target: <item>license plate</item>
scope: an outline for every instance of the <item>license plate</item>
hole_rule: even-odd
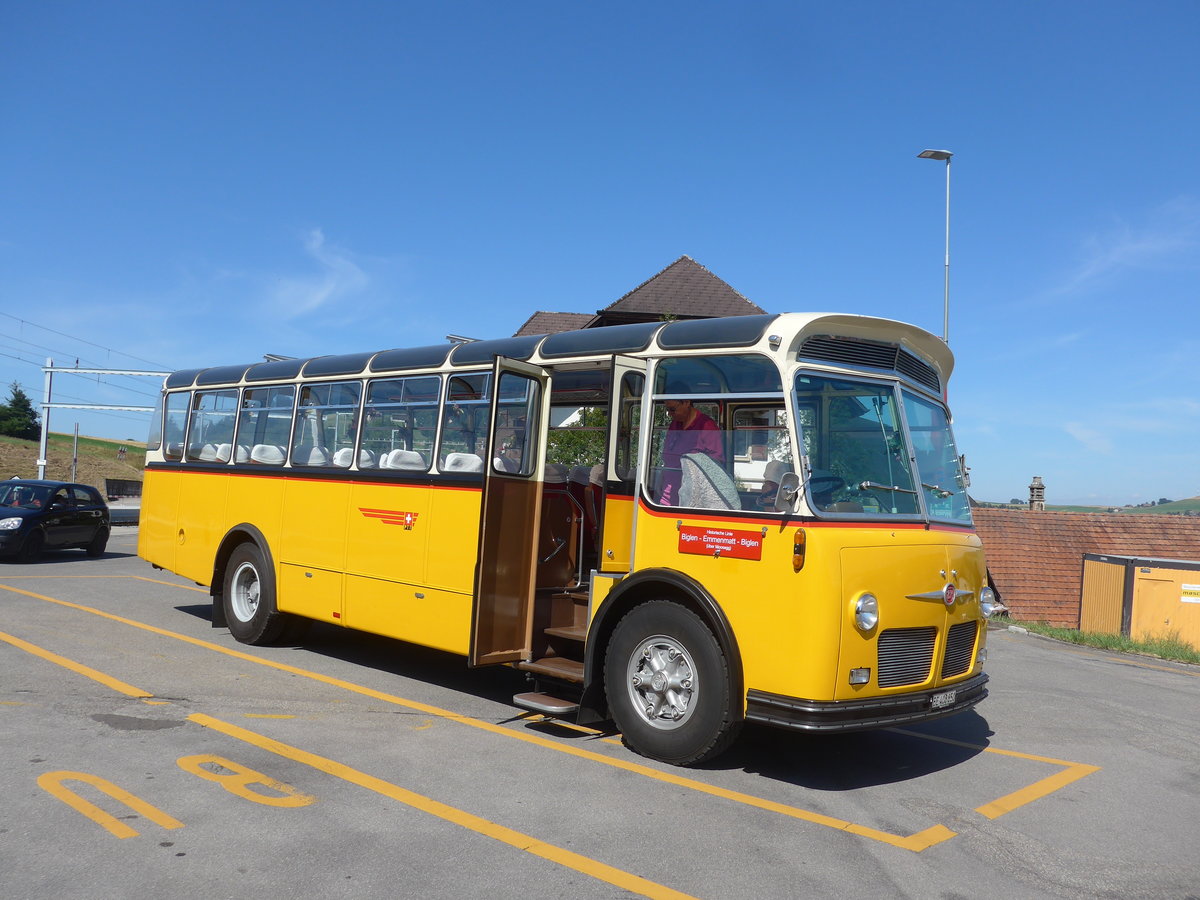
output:
[[[937,709],[953,706],[956,701],[956,689],[943,692],[931,695],[931,709]]]

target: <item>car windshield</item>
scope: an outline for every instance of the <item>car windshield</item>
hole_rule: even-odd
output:
[[[0,507],[9,508],[39,509],[44,506],[49,495],[49,489],[42,485],[35,485],[4,483],[0,483]]]

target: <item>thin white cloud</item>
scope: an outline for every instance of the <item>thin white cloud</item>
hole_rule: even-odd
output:
[[[1091,452],[1103,454],[1110,454],[1113,449],[1112,441],[1107,435],[1080,423],[1074,422],[1063,423],[1063,430],[1082,444]]]
[[[1160,270],[1184,268],[1200,268],[1200,203],[1189,197],[1179,197],[1152,211],[1145,222],[1137,226],[1121,221],[1104,233],[1089,236],[1083,243],[1083,259],[1061,285],[1049,292],[1051,296],[1069,295],[1096,288],[1111,278],[1130,270]]]
[[[288,319],[297,318],[360,292],[369,284],[370,278],[345,250],[328,245],[320,228],[309,231],[304,240],[304,249],[308,256],[319,265],[318,271],[308,276],[281,278],[274,288],[272,299],[276,312]]]

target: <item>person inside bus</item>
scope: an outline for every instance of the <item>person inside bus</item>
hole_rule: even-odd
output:
[[[672,418],[664,439],[662,450],[664,468],[662,489],[658,501],[665,505],[676,505],[682,476],[680,459],[683,455],[698,452],[705,454],[718,463],[724,463],[724,450],[721,432],[712,418],[695,408],[691,399],[668,399],[663,405]],[[686,393],[687,387],[683,385],[668,385],[668,393]]]
[[[774,508],[780,482],[785,473],[792,471],[791,465],[781,460],[770,460],[764,468],[763,485],[760,493],[757,498],[757,504],[760,509],[769,510]]]

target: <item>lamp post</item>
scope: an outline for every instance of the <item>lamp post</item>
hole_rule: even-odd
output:
[[[944,304],[943,341],[948,343],[949,297],[950,251],[950,166],[953,153],[947,150],[927,149],[918,154],[918,158],[938,160],[945,160],[946,166],[945,264],[944,287]]]

